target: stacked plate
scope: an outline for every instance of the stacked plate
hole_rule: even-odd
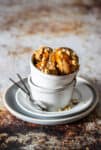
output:
[[[15,84],[10,87],[6,92],[4,100],[4,103],[6,107],[13,115],[22,120],[33,123],[46,125],[50,125],[63,124],[73,122],[82,118],[83,118],[89,114],[95,107],[98,102],[98,94],[96,89],[92,83],[91,83],[85,79],[80,77],[77,77],[77,83],[73,94],[72,99],[78,99],[78,104],[74,105],[71,109],[62,111],[52,112],[46,111],[42,111],[38,109],[30,102],[29,98],[22,90],[17,87],[16,86]],[[24,82],[28,85],[27,81],[27,77],[25,80],[24,78]],[[19,84],[21,84],[20,81]]]

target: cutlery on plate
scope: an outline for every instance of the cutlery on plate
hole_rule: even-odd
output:
[[[28,88],[26,85],[23,80],[22,77],[18,74],[17,75],[20,80],[21,83],[22,83],[23,87],[20,86],[17,82],[13,80],[12,78],[9,78],[9,79],[13,83],[25,93],[29,96],[29,99],[30,101],[33,102],[33,105],[37,106],[37,107],[39,110],[42,110],[42,111],[47,111],[47,109],[46,106],[44,104],[41,104],[41,101],[39,105],[38,103],[35,102],[35,100],[33,100],[31,94],[30,90]],[[25,87],[23,88],[23,87]]]

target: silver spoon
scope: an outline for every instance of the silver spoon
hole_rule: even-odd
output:
[[[29,96],[29,100],[33,103],[33,105],[37,106],[37,107],[39,110],[42,110],[42,111],[47,111],[47,109],[46,106],[45,106],[42,104],[42,107],[41,104],[36,103],[35,100],[33,100],[30,92],[29,90],[25,84],[22,78],[21,78],[22,77],[17,74],[18,77],[19,77],[20,80],[24,87],[25,87],[25,89],[23,88],[20,85],[11,78],[8,79]],[[25,89],[27,89],[25,90]]]

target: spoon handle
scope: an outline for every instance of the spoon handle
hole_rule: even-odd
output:
[[[27,89],[27,93],[26,90],[23,88],[16,82],[11,78],[8,79],[13,83],[24,92],[29,96],[29,99],[32,104],[38,107],[38,109],[43,111],[47,111],[47,109],[39,104],[37,103],[35,103],[35,102],[32,98],[29,90],[29,93]],[[20,79],[20,81],[21,81],[21,80]]]
[[[28,95],[29,95],[24,88],[23,88],[16,82],[11,78],[8,79],[19,88]]]
[[[24,87],[27,91],[29,94],[30,96],[30,92],[24,81],[20,75],[20,74],[17,73],[17,75]]]

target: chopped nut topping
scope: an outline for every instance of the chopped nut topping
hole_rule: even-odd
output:
[[[47,74],[60,75],[64,75],[72,73],[77,70],[79,69],[79,59],[75,52],[69,48],[65,47],[63,47],[57,48],[53,50],[52,48],[48,47],[42,47],[40,48],[38,49],[40,50],[36,50],[33,55],[33,61],[35,66],[41,71]]]

